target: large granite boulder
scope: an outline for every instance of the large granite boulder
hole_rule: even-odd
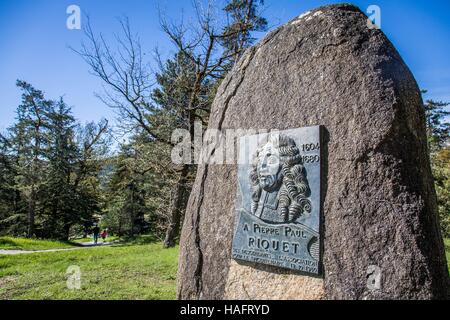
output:
[[[326,139],[323,162],[323,275],[316,277],[268,266],[234,261],[231,256],[237,182],[237,165],[201,165],[190,198],[182,231],[178,281],[178,299],[426,299],[447,297],[449,285],[448,273],[436,211],[436,199],[426,142],[424,113],[419,89],[413,76],[394,47],[380,30],[368,28],[366,16],[355,6],[343,4],[322,7],[302,15],[267,35],[260,43],[246,52],[219,88],[213,107],[209,127],[219,129],[285,129],[321,125],[326,129]],[[374,272],[377,272],[378,286],[369,285]]]

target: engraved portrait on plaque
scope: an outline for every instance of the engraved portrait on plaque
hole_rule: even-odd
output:
[[[239,146],[238,193],[237,197],[235,230],[232,247],[232,255],[234,259],[272,265],[318,275],[320,271],[320,217],[321,213],[320,194],[321,154],[320,127],[316,126],[241,137]]]

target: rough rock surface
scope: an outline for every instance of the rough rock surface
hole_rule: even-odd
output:
[[[443,246],[436,214],[436,201],[426,144],[424,114],[421,108],[421,95],[413,76],[393,46],[381,31],[367,27],[367,17],[353,5],[334,5],[320,8],[302,15],[271,33],[256,46],[247,51],[221,85],[214,103],[209,127],[218,129],[243,128],[287,129],[322,124],[326,130],[327,141],[324,152],[323,205],[323,223],[324,241],[323,256],[324,274],[320,279],[272,267],[232,261],[230,257],[235,213],[235,197],[237,185],[237,165],[200,165],[188,206],[182,233],[177,296],[182,299],[424,299],[448,297],[449,281]],[[381,288],[370,289],[367,284],[371,271],[374,265],[381,273]]]

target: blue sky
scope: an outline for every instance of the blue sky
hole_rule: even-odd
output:
[[[83,38],[82,31],[66,29],[66,8],[73,4],[80,6],[83,15],[88,14],[96,31],[109,35],[118,31],[117,17],[129,16],[134,31],[140,34],[144,49],[151,61],[151,52],[156,46],[164,54],[168,55],[173,52],[173,48],[167,40],[159,26],[158,13],[158,6],[164,9],[170,17],[177,19],[183,10],[187,18],[191,12],[191,0],[170,1],[165,0],[0,0],[0,132],[14,121],[16,108],[20,101],[20,93],[15,86],[15,79],[26,80],[45,92],[48,98],[63,96],[72,107],[76,118],[82,122],[96,121],[104,117],[113,120],[115,115],[95,97],[94,92],[102,92],[102,83],[90,74],[87,65],[69,47],[78,48]],[[428,97],[440,100],[450,101],[450,1],[369,0],[371,1],[351,1],[365,11],[369,5],[378,5],[381,9],[381,24],[383,30],[395,45],[414,74],[421,88],[429,90]],[[339,1],[300,0],[266,0],[263,13],[268,20],[271,29],[280,25],[308,10],[324,4],[336,3]],[[216,0],[220,5],[224,0]]]

